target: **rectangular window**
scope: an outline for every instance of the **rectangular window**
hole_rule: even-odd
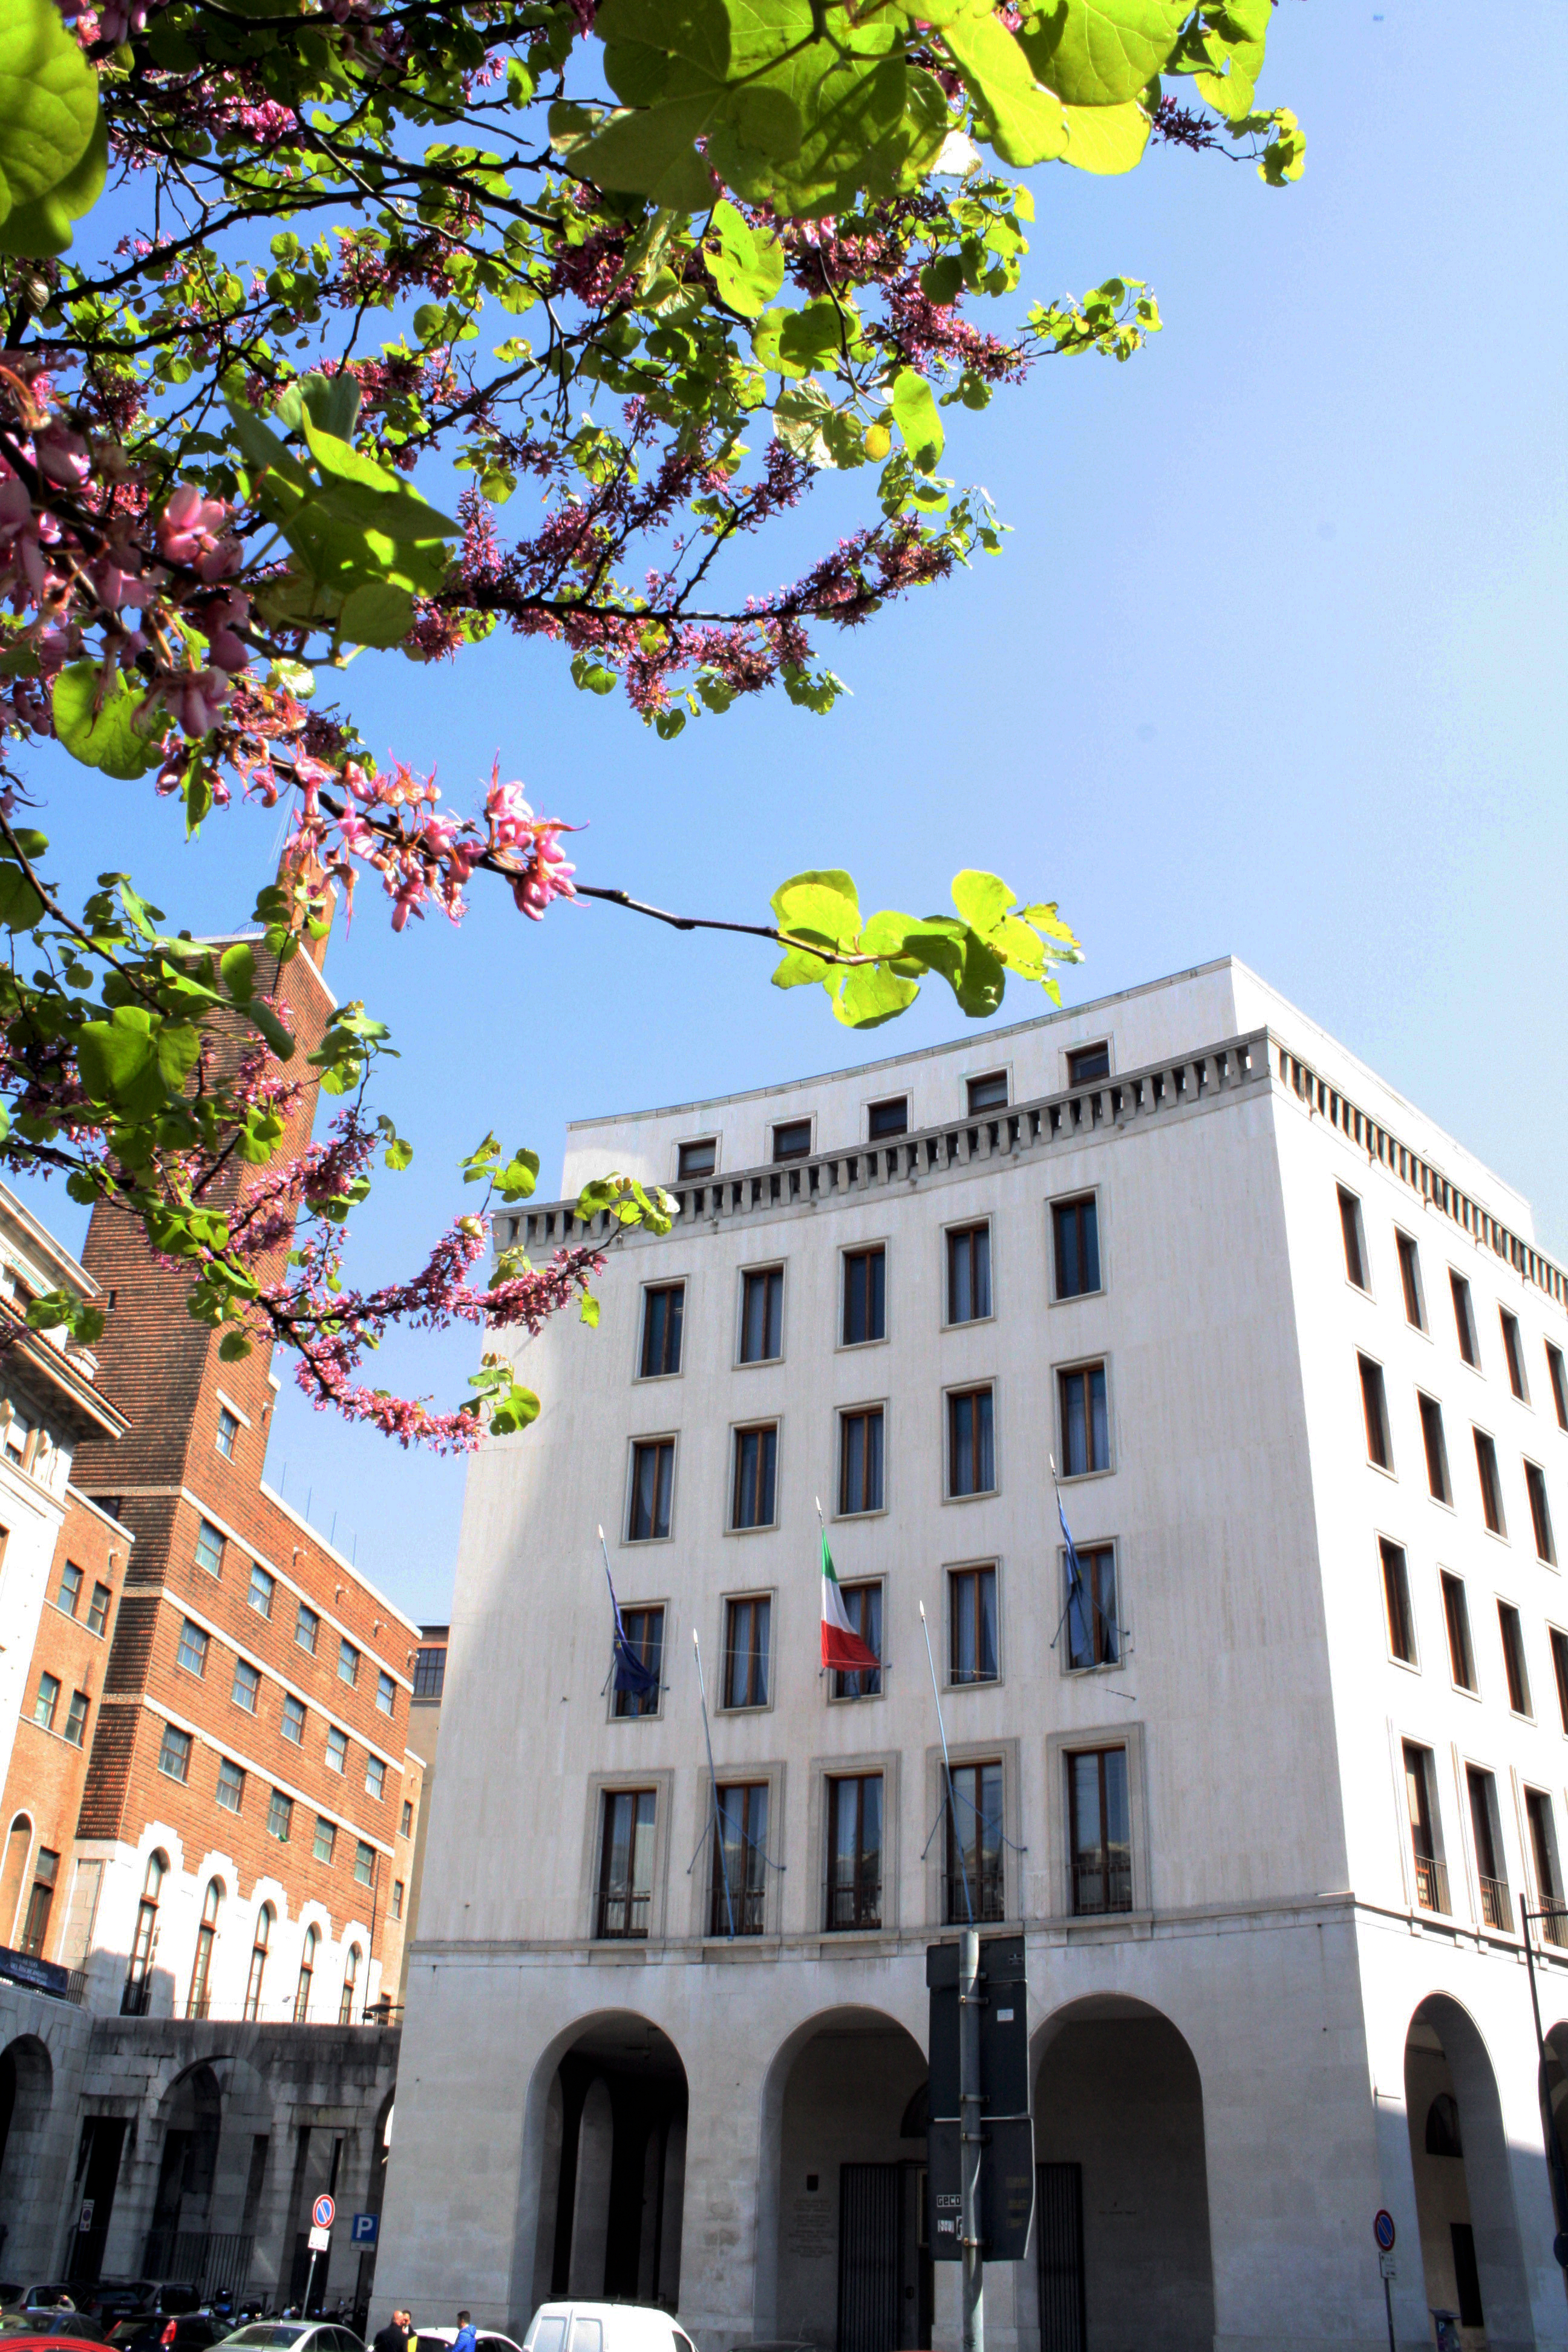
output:
[[[83,1745],[89,1702],[89,1694],[79,1690],[73,1692],[62,1737],[69,1743],[79,1747]]]
[[[377,1802],[384,1801],[386,1764],[381,1758],[374,1754],[367,1754],[365,1787],[367,1795]]]
[[[426,1646],[416,1650],[414,1697],[438,1700],[443,1696],[447,1650],[445,1646]]]
[[[298,1605],[295,1638],[296,1645],[313,1656],[316,1652],[320,1622],[319,1615],[301,1601]]]
[[[1354,1286],[1363,1290],[1368,1289],[1365,1250],[1360,1202],[1353,1193],[1340,1186],[1337,1190],[1347,1277]]]
[[[1435,1839],[1434,1759],[1430,1750],[1405,1741],[1403,1750],[1417,1902],[1419,1908],[1447,1916],[1449,1906],[1445,1866],[1437,1856]]]
[[[952,1498],[993,1492],[995,1486],[993,1391],[989,1385],[949,1395],[949,1494]]]
[[[56,1605],[72,1618],[76,1616],[83,1583],[83,1572],[80,1568],[68,1561],[63,1565],[55,1599]]]
[[[1358,1355],[1358,1365],[1363,1399],[1368,1458],[1373,1464],[1385,1470],[1393,1468],[1383,1370],[1380,1365],[1366,1357]]]
[[[414,1809],[412,1800],[405,1799],[402,1803],[400,1821],[400,1834],[406,1839],[412,1835]]]
[[[1523,1465],[1533,1529],[1536,1551],[1539,1558],[1549,1564],[1555,1563],[1554,1544],[1543,1471],[1537,1465],[1526,1460]]]
[[[1053,1203],[1052,1212],[1057,1298],[1061,1299],[1100,1292],[1101,1286],[1096,1195],[1090,1193],[1076,1200]]]
[[[658,1715],[661,1695],[657,1681],[661,1677],[664,1611],[661,1606],[622,1610],[622,1622],[626,1643],[633,1655],[656,1676],[656,1687],[641,1693],[617,1689],[614,1693],[613,1714],[620,1718]]]
[[[1512,1933],[1511,1904],[1506,1882],[1494,1776],[1489,1772],[1472,1765],[1467,1767],[1467,1780],[1483,1918],[1487,1925],[1503,1932]]]
[[[405,1883],[400,1880],[395,1880],[392,1894],[391,1914],[394,1920],[400,1920],[403,1915],[405,1894]]]
[[[734,1472],[731,1526],[735,1530],[770,1527],[774,1523],[777,1444],[777,1423],[769,1423],[736,1431],[734,1444]]]
[[[953,1685],[964,1685],[996,1680],[998,1672],[996,1571],[994,1565],[949,1571],[949,1678]]]
[[[880,1511],[884,1505],[884,1415],[879,1406],[840,1414],[840,1448],[839,1511],[842,1516]]]
[[[354,1876],[356,1883],[369,1887],[374,1882],[375,1855],[374,1848],[367,1842],[358,1841],[356,1844],[354,1866]]]
[[[1106,1544],[1077,1552],[1079,1576],[1074,1580],[1071,1556],[1064,1556],[1065,1609],[1068,1667],[1077,1670],[1120,1664],[1120,1631],[1118,1622],[1114,1547]]]
[[[648,1379],[673,1376],[680,1370],[684,1303],[684,1282],[648,1286],[644,1293],[644,1320],[639,1377]]]
[[[1068,1052],[1067,1058],[1068,1086],[1085,1084],[1108,1076],[1110,1073],[1110,1045],[1108,1040],[1101,1040]]]
[[[344,1637],[340,1637],[337,1670],[338,1677],[352,1686],[356,1685],[360,1664],[360,1654],[355,1646]]]
[[[1485,1523],[1489,1531],[1501,1536],[1506,1533],[1495,1444],[1490,1435],[1478,1429],[1474,1433],[1476,1456]]]
[[[247,1591],[247,1604],[258,1613],[266,1619],[270,1619],[275,1589],[275,1578],[258,1563],[252,1563]]]
[[[224,1759],[219,1761],[216,1792],[217,1804],[236,1814],[241,1811],[246,1776],[244,1770],[231,1759]]]
[[[841,1585],[840,1595],[851,1627],[879,1658],[882,1653],[882,1587],[880,1580]],[[834,1697],[852,1699],[881,1694],[880,1670],[835,1671]]]
[[[908,1132],[909,1107],[907,1096],[900,1096],[871,1104],[868,1108],[868,1139],[875,1141]]]
[[[111,1595],[110,1587],[101,1582],[94,1583],[87,1621],[89,1632],[100,1636],[105,1628]]]
[[[231,1701],[252,1715],[257,1712],[261,1676],[258,1669],[241,1656],[237,1658],[234,1679],[231,1690]]]
[[[1405,1555],[1402,1547],[1382,1538],[1379,1545],[1389,1645],[1392,1657],[1413,1665],[1416,1661],[1414,1624],[1409,1592]]]
[[[808,1157],[811,1150],[811,1119],[806,1118],[774,1125],[773,1131],[773,1160],[778,1162]]]
[[[886,1252],[882,1246],[845,1253],[842,1338],[846,1347],[880,1340],[886,1338]]]
[[[1506,1362],[1511,1391],[1518,1400],[1528,1402],[1520,1326],[1516,1317],[1506,1308],[1500,1308],[1500,1317]]]
[[[326,1738],[325,1761],[327,1768],[340,1774],[345,1772],[348,1741],[346,1733],[337,1727],[329,1727]]]
[[[1441,1408],[1437,1400],[1419,1392],[1418,1401],[1430,1495],[1442,1503],[1451,1505],[1452,1496]]]
[[[1467,1279],[1450,1269],[1450,1282],[1458,1345],[1463,1360],[1472,1367],[1479,1368],[1479,1349],[1473,1317],[1469,1285]]]
[[[657,1793],[652,1790],[623,1790],[605,1792],[597,1927],[597,1936],[610,1940],[647,1937],[652,1889]]]
[[[765,1782],[721,1786],[718,1790],[712,1870],[710,1934],[716,1937],[763,1934],[765,1916],[769,1789]]]
[[[302,1745],[306,1720],[306,1708],[304,1703],[293,1694],[284,1694],[281,1724],[282,1736],[295,1745]]]
[[[637,1443],[633,1448],[632,1484],[628,1540],[638,1541],[664,1538],[669,1535],[675,1440],[669,1438]]]
[[[1553,1627],[1549,1632],[1563,1731],[1568,1737],[1568,1635]]]
[[[782,1266],[745,1272],[742,1278],[742,1304],[740,1361],[744,1364],[777,1360],[782,1354],[782,1317],[784,1274]]]
[[[280,1842],[286,1843],[289,1841],[294,1801],[284,1792],[275,1789],[270,1793],[267,1823],[268,1832]]]
[[[1458,1687],[1474,1693],[1478,1688],[1464,1584],[1460,1579],[1444,1570],[1439,1574],[1453,1681]]]
[[[61,1688],[60,1679],[44,1671],[40,1675],[33,1713],[33,1721],[39,1727],[47,1729],[52,1728]]]
[[[1530,1832],[1539,1903],[1552,1915],[1541,1923],[1550,1941],[1561,1948],[1568,1938],[1563,1916],[1563,1885],[1551,1798],[1545,1791],[1526,1789],[1525,1806]]]
[[[723,1706],[734,1709],[766,1706],[769,1698],[771,1601],[767,1596],[729,1601],[726,1605]]]
[[[1517,1714],[1526,1717],[1532,1715],[1520,1612],[1512,1604],[1500,1601],[1498,1605],[1500,1636],[1510,1708]]]
[[[828,1851],[826,1925],[828,1931],[880,1927],[882,1917],[883,1776],[878,1773],[826,1780]]]
[[[680,1144],[678,1152],[678,1178],[682,1181],[703,1178],[713,1173],[716,1167],[717,1138],[707,1138]]]
[[[947,1319],[950,1326],[989,1318],[992,1312],[990,1230],[988,1221],[949,1232],[947,1238]]]
[[[393,1675],[384,1670],[377,1673],[376,1709],[390,1718],[395,1714],[395,1685]]]
[[[58,1877],[59,1855],[57,1852],[40,1847],[35,1859],[34,1873],[21,1942],[21,1950],[28,1957],[42,1958]]]
[[[220,1407],[216,1433],[216,1450],[226,1459],[233,1460],[239,1424],[237,1417],[226,1408]]]
[[[316,1820],[312,1848],[313,1857],[319,1864],[331,1864],[333,1859],[335,1844],[335,1825],[325,1817],[318,1816]]]
[[[167,1723],[163,1729],[158,1760],[158,1769],[180,1783],[187,1782],[193,1741],[190,1735]]]
[[[1105,1368],[1102,1362],[1058,1373],[1058,1386],[1063,1475],[1070,1478],[1110,1468]]]
[[[1009,1084],[1006,1071],[998,1071],[970,1078],[967,1082],[967,1107],[969,1116],[973,1117],[1007,1107],[1009,1097]]]
[[[1417,1244],[1414,1238],[1402,1231],[1395,1231],[1406,1321],[1415,1328],[1425,1331],[1427,1328]]]
[[[186,1671],[199,1677],[204,1675],[209,1638],[205,1631],[187,1618],[183,1624],[177,1650],[176,1664]]]
[[[1132,1909],[1131,1841],[1126,1750],[1121,1747],[1070,1754],[1067,1759],[1071,1851],[1070,1859],[1072,1909],[1079,1916]]]
[[[199,1521],[195,1554],[197,1564],[215,1578],[221,1576],[226,1538],[205,1517]]]
[[[1552,1343],[1546,1342],[1546,1354],[1555,1412],[1560,1427],[1568,1430],[1568,1372],[1562,1351]]]
[[[952,1766],[946,1826],[945,1916],[949,1925],[964,1926],[1001,1920],[1005,1917],[1003,1825],[1003,1770],[999,1760]]]

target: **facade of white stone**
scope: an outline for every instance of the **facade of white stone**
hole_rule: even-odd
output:
[[[1567,2344],[1521,1914],[1561,1898],[1568,1768],[1568,1612],[1549,1514],[1568,1532],[1568,1286],[1535,1248],[1529,1205],[1300,1013],[1230,961],[1065,1013],[821,1079],[572,1128],[563,1191],[614,1167],[677,1193],[675,1229],[610,1248],[596,1331],[560,1317],[517,1360],[544,1406],[531,1431],[484,1449],[468,1483],[443,1727],[374,2314],[465,2305],[517,2336],[551,2291],[668,2300],[704,2352],[784,2340],[868,2352],[957,2341],[952,2271],[923,2256],[925,1948],[956,1916],[923,1602],[959,1787],[999,1792],[1001,1833],[971,1897],[1026,1939],[1039,2196],[1029,2258],[987,2273],[986,2326],[995,2352],[1432,2344],[1436,2309],[1467,2347]],[[879,1585],[881,1691],[841,1699],[819,1665],[818,1496],[842,1585]],[[692,1637],[706,1671],[718,1784],[766,1791],[755,1889],[727,1935]],[[658,1709],[616,1715],[599,1523],[624,1612],[663,1609]],[[884,1332],[846,1344],[847,1254],[884,1252]],[[829,1858],[850,1783],[876,1783],[883,1835],[849,1878]],[[1098,1631],[1068,1600],[1050,1458],[1079,1553],[1115,1578]],[[1100,1281],[1064,1297],[1055,1210],[1092,1202]],[[846,1418],[881,1411],[883,1489],[845,1492]],[[1568,2056],[1568,1964],[1537,1924],[1542,2028]],[[683,1285],[679,1361],[648,1343],[649,1291]],[[973,1679],[952,1620],[990,1591],[995,1633]],[[517,1221],[533,1259],[582,1233],[558,1206]],[[985,1231],[991,1293],[957,1297],[952,1262]],[[738,1663],[749,1601],[768,1603],[768,1674]],[[1398,2231],[1388,2313],[1372,2222],[1384,2207]],[[772,1496],[752,1433],[773,1430]],[[616,1824],[643,1823],[622,1872]],[[971,1401],[990,1392],[990,1460]],[[1447,1468],[1429,1469],[1436,1408]]]

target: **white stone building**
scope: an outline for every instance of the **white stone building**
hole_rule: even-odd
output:
[[[987,2331],[1002,2352],[1149,2352],[1389,2341],[1373,2217],[1397,2223],[1391,2328],[1402,2347],[1433,2342],[1433,2309],[1454,2313],[1465,2347],[1567,2344],[1521,1916],[1563,1897],[1557,1815],[1568,1802],[1568,1609],[1550,1522],[1568,1523],[1566,1277],[1535,1250],[1529,1204],[1244,967],[1228,961],[1063,1013],[832,1076],[571,1129],[563,1190],[616,1167],[679,1195],[674,1233],[610,1249],[596,1332],[563,1316],[520,1355],[544,1407],[533,1429],[481,1453],[468,1486],[436,1804],[408,2006],[377,2295],[430,2316],[459,2300],[516,2335],[552,2288],[667,2299],[705,2352],[790,2339],[860,2352],[956,2341],[954,2273],[923,2253],[925,1948],[972,1904],[1026,1937],[1039,2190],[1030,2259],[987,2273]],[[876,1689],[843,1690],[819,1669],[818,1496],[847,1602],[885,1661]],[[629,1640],[661,1667],[656,1700],[616,1702],[596,1523],[603,1522]],[[1568,1938],[1554,1918],[1538,1966],[1553,2094],[1568,2049]],[[706,1670],[727,1867],[720,1875],[691,1637]],[[956,1780],[948,1817],[919,1603],[931,1625]],[[560,1205],[517,1221],[536,1260],[574,1230]],[[1071,1608],[1050,1455],[1085,1575]]]

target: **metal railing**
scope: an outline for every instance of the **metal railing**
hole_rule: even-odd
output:
[[[601,1891],[597,1935],[604,1939],[644,1939],[647,1937],[650,1893],[624,1885],[609,1885]]]
[[[1434,1857],[1416,1853],[1414,1857],[1417,1902],[1421,1909],[1446,1916],[1450,1912],[1446,1866]]]
[[[949,1872],[946,1881],[946,1917],[949,1925],[968,1925],[972,1911],[976,1925],[1005,1920],[1005,1874],[1000,1860],[984,1865],[977,1885],[972,1874],[962,1868]]]
[[[881,1927],[881,1883],[879,1872],[860,1872],[845,1880],[830,1882],[827,1893],[826,1926],[829,1932]]]
[[[1093,1916],[1132,1910],[1132,1877],[1130,1855],[1112,1855],[1103,1858],[1099,1855],[1077,1856],[1069,1865],[1072,1908],[1075,1916]]]
[[[1513,1927],[1510,1895],[1506,1883],[1479,1874],[1483,1919],[1487,1925],[1500,1931],[1511,1934]]]
[[[1557,1948],[1568,1951],[1568,1906],[1560,1898],[1547,1898],[1535,1915],[1544,1937]]]
[[[731,1931],[730,1920],[732,1914],[734,1933],[738,1936],[759,1936],[764,1933],[765,1915],[765,1887],[742,1887],[731,1884],[727,1908],[723,1881],[719,1878],[714,1884],[710,1934],[714,1937],[727,1937]]]
[[[169,2228],[153,2228],[146,2236],[142,2268],[145,2278],[175,2280],[195,2286],[204,2302],[226,2289],[237,2297],[247,2285],[255,2241],[253,2232],[190,2232]]]
[[[128,1977],[122,1989],[120,2006],[120,2015],[127,2017],[144,2017],[150,2013],[153,1985],[152,1973],[138,1977]]]

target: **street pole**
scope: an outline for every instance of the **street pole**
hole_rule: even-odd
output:
[[[980,1947],[977,1930],[971,1925],[960,1937],[959,2011],[963,2352],[984,2352],[984,2273],[979,2205],[982,2125],[980,2075]]]
[[[1538,2095],[1545,2152],[1557,2229],[1557,2246],[1562,2244],[1563,2233],[1568,2231],[1568,2184],[1563,2178],[1563,2155],[1552,2110],[1547,2079],[1546,2047],[1543,2035],[1530,1926],[1531,1917],[1541,1918],[1552,1916],[1544,1910],[1532,1914],[1521,1902],[1521,1912],[1539,2062]]]
[[[313,2249],[310,2252],[303,2308],[300,2317],[309,2319],[317,2255]]]
[[[1383,2275],[1389,2347],[1389,2352],[1397,2352],[1392,2310],[1391,2282],[1389,2272],[1384,2268]]]

